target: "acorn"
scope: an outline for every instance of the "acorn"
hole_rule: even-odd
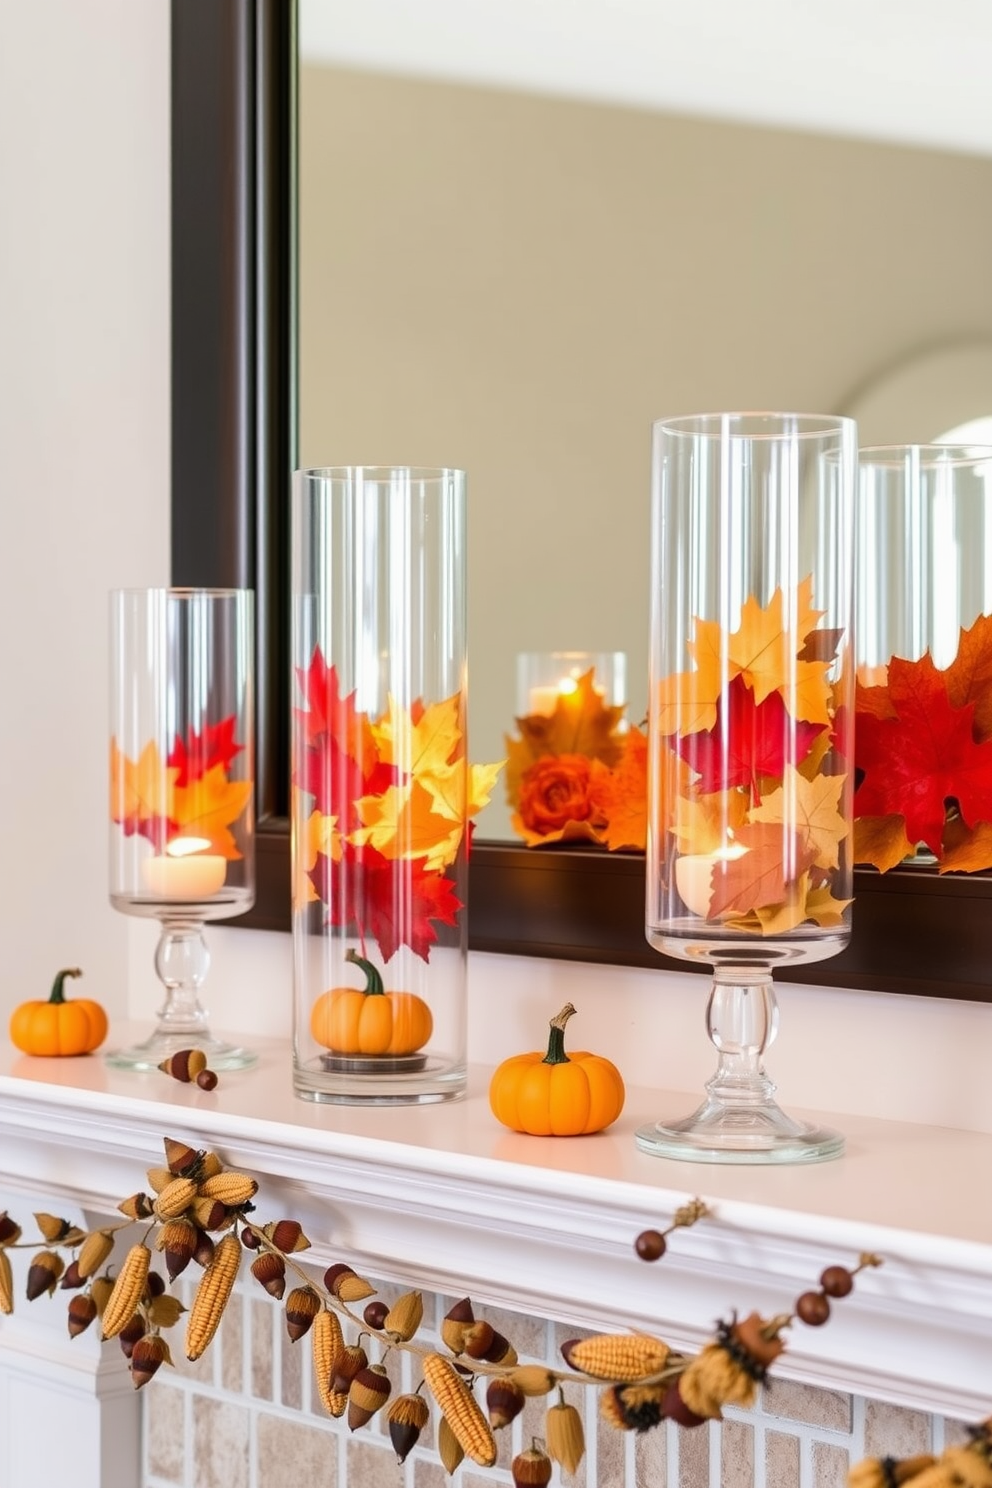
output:
[[[191,1208],[192,1217],[198,1227],[203,1230],[216,1232],[227,1228],[233,1223],[234,1213],[221,1201],[205,1196],[194,1198]]]
[[[661,1411],[663,1416],[686,1428],[696,1427],[704,1424],[707,1418],[697,1414],[690,1409],[682,1399],[679,1387],[679,1381],[675,1378],[664,1392],[661,1403]]]
[[[514,1488],[544,1488],[550,1481],[552,1470],[551,1458],[537,1445],[536,1438],[531,1447],[518,1454],[511,1463],[511,1471]]]
[[[113,1283],[107,1274],[92,1279],[89,1290],[97,1309],[98,1316],[102,1317],[105,1308],[113,1289]]]
[[[285,1264],[281,1256],[267,1251],[260,1254],[253,1262],[250,1269],[253,1276],[271,1296],[280,1301],[284,1294],[286,1282]]]
[[[0,1214],[0,1247],[15,1244],[20,1239],[22,1232],[21,1227],[11,1218],[7,1212],[3,1210]]]
[[[153,1216],[153,1202],[146,1193],[136,1193],[123,1201],[117,1206],[118,1210],[127,1217],[134,1220],[144,1220]]]
[[[163,1252],[170,1279],[174,1280],[186,1267],[192,1259],[197,1245],[200,1232],[194,1224],[184,1218],[176,1218],[163,1225],[156,1237],[156,1248]]]
[[[486,1391],[486,1402],[491,1426],[495,1431],[507,1425],[522,1411],[526,1398],[522,1389],[511,1378],[495,1376],[488,1384]]]
[[[635,1242],[635,1251],[639,1258],[652,1263],[663,1256],[667,1247],[665,1236],[659,1231],[652,1229],[646,1229],[637,1236]]]
[[[191,1048],[177,1051],[158,1064],[158,1069],[181,1083],[190,1083],[197,1080],[198,1075],[207,1068],[206,1056],[201,1049]]]
[[[463,1350],[466,1330],[476,1322],[470,1298],[465,1297],[453,1305],[442,1321],[440,1330],[443,1341],[453,1354],[460,1354]]]
[[[68,1220],[42,1212],[35,1212],[34,1218],[43,1237],[50,1244],[62,1244],[73,1243],[69,1238],[75,1228]],[[79,1231],[79,1238],[83,1239],[83,1232]]]
[[[133,1350],[138,1340],[144,1336],[146,1327],[144,1319],[139,1311],[135,1313],[129,1321],[117,1335],[122,1351],[129,1360],[132,1356]]]
[[[97,1305],[92,1296],[87,1293],[75,1295],[70,1301],[68,1307],[67,1325],[70,1337],[74,1338],[86,1330],[98,1315]]]
[[[308,1332],[321,1306],[319,1295],[310,1285],[294,1288],[287,1299],[285,1310],[287,1331],[291,1341],[296,1342]]]
[[[360,1344],[347,1346],[338,1353],[332,1363],[330,1388],[332,1393],[341,1394],[348,1394],[352,1380],[368,1363],[366,1351]]]
[[[326,1270],[323,1278],[325,1287],[337,1298],[344,1303],[356,1302],[373,1295],[376,1289],[362,1277],[358,1276],[350,1266],[345,1263],[335,1263]]]
[[[45,1293],[52,1295],[64,1269],[64,1263],[61,1257],[53,1251],[43,1250],[36,1255],[29,1268],[27,1280],[26,1294],[29,1301],[33,1301]]]
[[[349,1428],[353,1431],[366,1424],[388,1399],[391,1389],[391,1383],[383,1365],[375,1364],[370,1367],[361,1369],[354,1377],[349,1390],[347,1416]]]
[[[208,1266],[213,1257],[215,1247],[213,1241],[209,1235],[201,1231],[198,1235],[192,1258],[194,1262],[204,1268]]]
[[[160,1273],[154,1270],[149,1270],[145,1279],[144,1294],[145,1299],[152,1300],[162,1295],[166,1289],[166,1283]]]
[[[264,1226],[263,1233],[277,1250],[286,1255],[309,1248],[310,1243],[298,1221],[290,1219],[284,1219]]]
[[[396,1398],[390,1406],[387,1417],[390,1438],[400,1464],[404,1463],[409,1453],[416,1444],[430,1414],[426,1401],[418,1394],[405,1394]]]
[[[796,1313],[803,1322],[810,1326],[819,1326],[825,1324],[830,1315],[830,1304],[826,1296],[822,1292],[808,1291],[800,1296],[796,1302]]]
[[[193,1150],[186,1144],[171,1138],[164,1138],[164,1148],[167,1165],[172,1175],[180,1177],[190,1177],[198,1180],[202,1176],[204,1161],[207,1156],[206,1150]]]
[[[215,1089],[218,1084],[218,1076],[216,1072],[210,1069],[203,1069],[196,1076],[195,1082],[198,1087],[206,1091],[211,1091]]]
[[[72,1290],[86,1285],[87,1278],[79,1274],[78,1260],[73,1259],[67,1266],[60,1282],[59,1289]]]
[[[164,1338],[159,1333],[150,1333],[142,1336],[135,1343],[130,1357],[132,1381],[136,1389],[140,1388],[152,1378],[162,1363],[171,1363],[170,1351]]]

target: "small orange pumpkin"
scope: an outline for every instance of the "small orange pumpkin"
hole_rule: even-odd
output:
[[[608,1059],[588,1052],[565,1054],[564,1027],[576,1010],[569,1002],[551,1022],[547,1053],[539,1051],[513,1056],[499,1064],[491,1080],[489,1094],[491,1109],[498,1120],[510,1129],[532,1135],[567,1136],[589,1134],[603,1130],[619,1116],[625,1101],[625,1087],[619,1071]]]
[[[381,975],[373,964],[349,948],[344,960],[361,967],[366,977],[366,988],[337,987],[316,998],[311,1014],[311,1031],[316,1042],[336,1053],[344,1055],[399,1056],[415,1053],[429,1040],[433,1029],[432,1014],[426,1002],[413,992],[385,992]]]
[[[105,1039],[108,1029],[107,1015],[101,1005],[90,999],[65,1000],[64,991],[65,979],[80,977],[83,973],[77,967],[59,970],[55,978],[49,999],[28,1001],[15,1008],[10,1020],[9,1035],[13,1044],[24,1053],[41,1057],[81,1055],[95,1050]]]

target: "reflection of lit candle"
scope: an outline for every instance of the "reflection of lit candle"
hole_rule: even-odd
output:
[[[528,712],[532,715],[550,716],[554,711],[560,699],[567,699],[578,692],[578,676],[570,675],[562,678],[555,684],[530,687],[528,695]],[[592,690],[602,700],[605,696],[605,689],[593,681]]]
[[[713,890],[713,870],[743,855],[748,850],[742,844],[733,842],[711,854],[685,855],[677,858],[675,864],[675,880],[679,895],[690,912],[704,918],[708,916]]]
[[[223,887],[226,877],[226,861],[223,856],[204,853],[203,849],[210,846],[209,839],[188,837],[175,839],[166,846],[165,855],[152,857],[141,861],[141,873],[143,885],[149,892],[166,901],[189,901],[209,898]]]

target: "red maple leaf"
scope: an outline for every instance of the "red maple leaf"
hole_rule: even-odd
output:
[[[426,962],[438,936],[434,922],[455,926],[462,904],[445,874],[427,869],[423,859],[390,860],[369,845],[358,847],[346,842],[338,862],[321,853],[309,875],[319,897],[328,908],[327,923],[333,926],[355,926],[361,936],[375,938],[384,962],[388,962],[400,945],[407,945]]]
[[[780,693],[771,691],[759,705],[755,703],[754,693],[741,675],[736,675],[717,702],[717,719],[712,729],[683,736],[677,742],[677,750],[684,761],[701,777],[697,784],[700,791],[707,794],[742,785],[749,786],[755,799],[759,798],[760,777],[781,778],[786,764],[799,764],[823,730],[823,724],[795,720],[789,713]]]
[[[363,825],[354,805],[360,797],[383,794],[391,785],[399,782],[402,775],[395,765],[382,763],[374,746],[355,757],[340,747],[335,736],[326,733],[304,750],[294,781],[300,788],[313,796],[316,809],[326,815],[331,814],[338,817],[339,830],[343,833],[350,832]]]
[[[178,735],[166,764],[180,770],[174,782],[177,787],[185,787],[201,778],[212,768],[220,764],[226,772],[232,761],[244,748],[234,740],[235,718],[233,714],[216,725],[208,725],[199,733],[190,727],[185,739]]]
[[[958,708],[949,702],[944,679],[928,653],[913,662],[894,657],[888,667],[888,692],[897,717],[893,719],[858,712],[856,722],[856,766],[864,774],[855,794],[855,813],[860,817],[896,814],[904,816],[909,841],[923,842],[939,856],[948,799],[954,799],[967,826],[992,820],[992,740],[977,744],[973,735],[974,702]]]

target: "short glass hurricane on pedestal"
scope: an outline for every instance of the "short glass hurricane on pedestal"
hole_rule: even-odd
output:
[[[702,1105],[689,1117],[661,1120],[638,1130],[637,1144],[648,1152],[686,1160],[735,1163],[811,1162],[839,1155],[844,1145],[840,1134],[795,1120],[780,1110],[761,1060],[778,1027],[772,972],[828,958],[842,950],[850,935],[853,756],[853,522],[857,464],[855,423],[848,419],[814,415],[719,413],[659,421],[654,429],[646,934],[651,945],[667,956],[708,964],[714,971],[706,1024],[719,1059]]]
[[[110,896],[116,910],[159,921],[161,929],[154,965],[167,994],[152,1035],[134,1046],[109,1051],[106,1059],[114,1067],[152,1069],[182,1048],[202,1048],[213,1070],[249,1066],[257,1057],[251,1051],[212,1036],[198,995],[210,964],[203,924],[244,913],[254,902],[253,595],[244,590],[138,589],[115,591],[111,597]]]

